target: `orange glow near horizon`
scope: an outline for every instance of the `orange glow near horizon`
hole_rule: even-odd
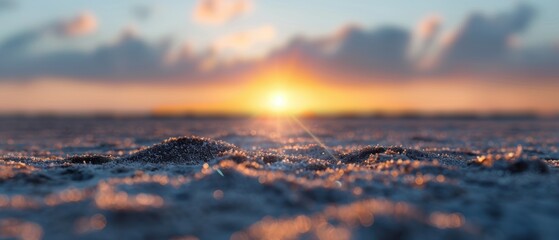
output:
[[[308,113],[331,114],[352,108],[355,99],[350,97],[352,91],[343,90],[348,87],[332,86],[319,81],[310,74],[300,71],[288,70],[290,71],[272,70],[258,74],[244,86],[235,99],[228,104],[238,109],[243,109],[247,112],[258,115],[275,114],[279,113],[296,115]]]
[[[555,87],[559,87],[557,82],[554,87],[544,86],[509,85],[487,82],[473,82],[466,79],[421,79],[404,83],[383,83],[379,81],[358,84],[344,83],[317,76],[305,71],[277,67],[270,69],[264,69],[246,77],[246,81],[213,82],[208,84],[186,85],[156,85],[96,83],[65,80],[46,79],[20,84],[5,82],[0,84],[0,112],[46,113],[71,113],[84,114],[101,112],[112,113],[152,113],[162,115],[184,114],[269,115],[285,114],[294,115],[320,114],[367,113],[375,112],[398,113],[411,111],[423,113],[435,113],[472,112],[477,113],[506,112],[522,112],[528,110],[536,113],[547,114],[559,112],[555,99]]]

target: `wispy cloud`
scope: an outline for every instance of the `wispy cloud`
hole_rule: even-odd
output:
[[[20,60],[27,62],[34,61],[34,60],[25,58],[27,52],[31,46],[46,37],[53,37],[64,38],[82,36],[90,34],[97,30],[98,24],[96,17],[92,13],[84,12],[72,18],[64,19],[60,19],[35,28],[25,30],[19,33],[7,38],[4,42],[0,43],[0,62],[5,64],[7,66],[11,65]],[[3,75],[3,69],[0,68],[0,75]],[[24,67],[28,67],[25,63]]]
[[[418,23],[416,31],[420,39],[431,39],[439,32],[442,22],[442,18],[438,15],[429,15]]]
[[[430,14],[419,21],[413,33],[412,42],[408,49],[408,57],[414,67],[419,70],[427,70],[433,68],[437,60],[437,43],[440,39],[440,34],[443,22],[443,18],[436,14]]]
[[[212,25],[217,25],[225,23],[243,15],[251,11],[253,6],[251,0],[198,0],[193,13],[193,20],[198,23]]]
[[[79,36],[86,35],[92,33],[97,30],[98,25],[98,21],[95,15],[89,12],[84,12],[72,18],[64,20],[59,21],[56,25],[57,31],[61,34],[67,36]]]

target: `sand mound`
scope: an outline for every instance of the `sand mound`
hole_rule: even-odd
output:
[[[357,163],[362,162],[368,159],[372,155],[373,155],[386,152],[386,150],[384,147],[374,146],[376,147],[368,146],[342,155],[341,158],[345,163]]]
[[[390,147],[386,148],[381,146],[368,146],[361,148],[341,155],[342,161],[346,163],[362,163],[367,161],[372,162],[383,162],[387,160],[398,159],[403,159],[422,160],[429,159],[432,157],[429,153],[414,149],[410,149],[399,147]]]
[[[283,149],[283,153],[287,155],[296,156],[304,156],[312,158],[327,160],[336,160],[334,156],[339,155],[334,149],[328,149],[328,150],[321,146],[317,144],[307,144],[309,145],[297,146],[293,146],[286,148]]]
[[[83,163],[84,164],[102,164],[107,163],[113,160],[111,157],[104,156],[100,155],[79,155],[77,156],[73,156],[66,159],[66,161],[68,161],[72,163],[79,164]]]
[[[483,168],[481,169],[506,171],[515,174],[528,172],[540,174],[549,174],[550,170],[549,166],[543,161],[539,159],[514,159],[510,160],[504,159],[498,159],[484,158],[469,162],[468,165]]]
[[[178,138],[170,138],[161,143],[134,153],[128,156],[123,158],[124,160],[152,162],[156,163],[163,162],[170,162],[181,163],[198,164],[207,162],[217,157],[223,156],[227,152],[237,149],[237,147],[231,144],[221,141],[212,140],[207,138],[193,137],[182,137]]]

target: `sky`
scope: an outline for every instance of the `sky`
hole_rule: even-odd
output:
[[[426,1],[250,0],[197,0],[187,1],[165,0],[152,1],[144,0],[95,1],[75,0],[42,1],[24,0],[0,0],[0,114],[23,113],[29,114],[44,113],[77,114],[100,113],[135,114],[139,113],[176,114],[184,113],[261,114],[273,112],[330,114],[383,112],[462,113],[527,112],[550,114],[559,113],[559,102],[555,96],[559,88],[559,30],[556,26],[559,2],[555,0],[521,1],[456,1],[438,0]]]

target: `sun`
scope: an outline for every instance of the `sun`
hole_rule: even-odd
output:
[[[271,109],[278,112],[284,110],[287,106],[287,100],[285,96],[282,92],[276,92],[270,95],[270,105]]]

